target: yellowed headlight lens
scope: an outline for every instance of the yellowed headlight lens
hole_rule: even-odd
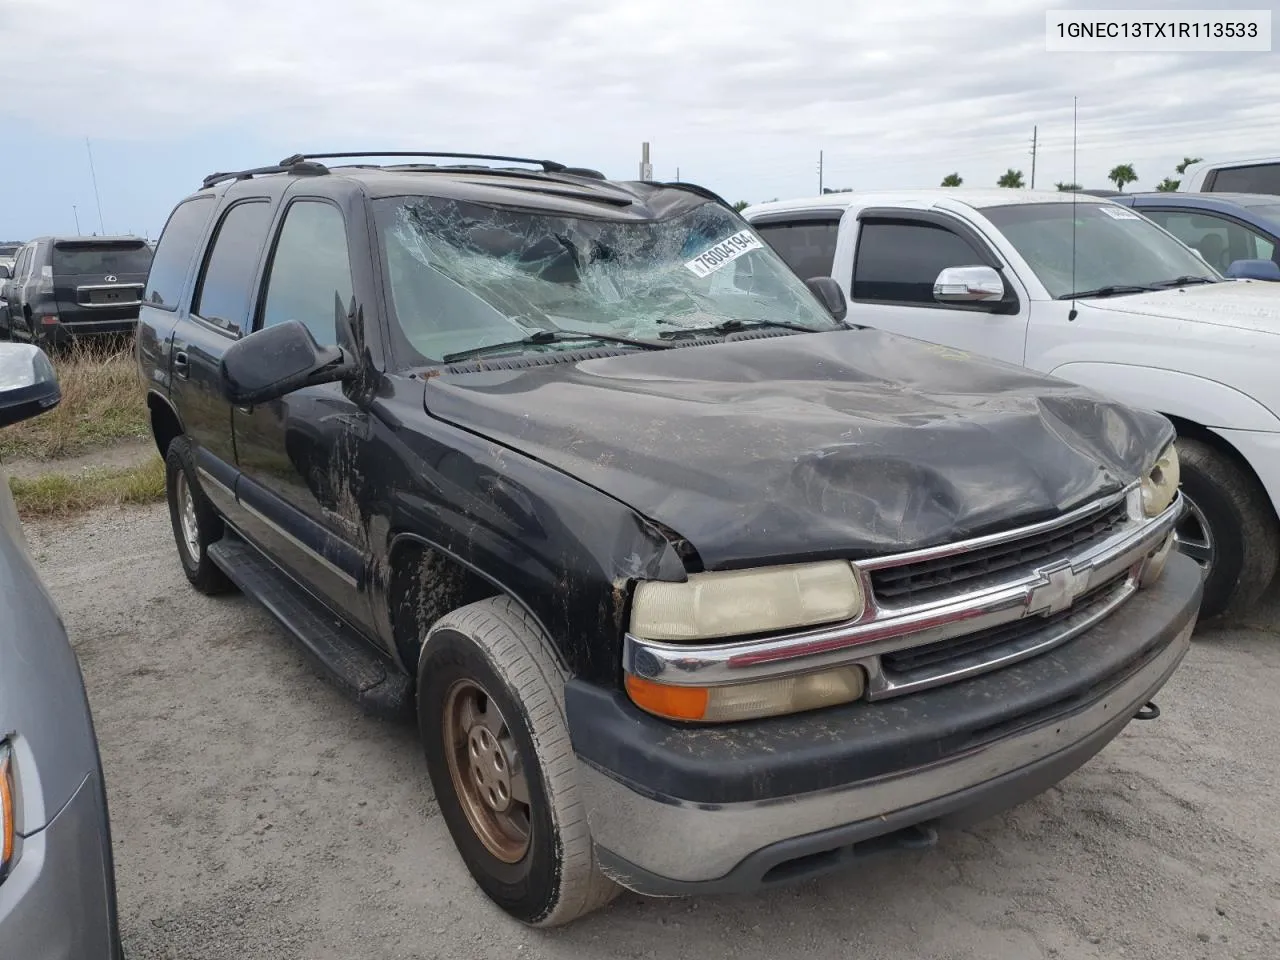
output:
[[[690,575],[685,582],[647,581],[638,584],[632,601],[631,634],[645,639],[669,641],[690,641],[796,628],[854,618],[862,612],[864,599],[856,573],[845,560]]]
[[[1157,516],[1170,506],[1176,496],[1180,480],[1180,470],[1178,457],[1175,445],[1171,443],[1156,461],[1149,473],[1142,479],[1141,492],[1144,513],[1148,517]]]

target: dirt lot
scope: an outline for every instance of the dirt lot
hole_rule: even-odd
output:
[[[945,835],[937,849],[867,863],[861,870],[762,897],[656,902],[629,895],[575,926],[547,933],[529,931],[502,916],[473,888],[438,815],[414,733],[365,718],[318,677],[267,617],[239,595],[213,601],[191,591],[181,575],[163,506],[105,510],[73,523],[30,525],[29,535],[83,663],[100,736],[113,815],[122,919],[129,959],[184,958],[357,960],[389,958],[822,957],[1032,960],[1039,958],[1274,958],[1280,955],[1280,695],[1280,596],[1272,596],[1247,627],[1203,632],[1182,670],[1160,698],[1165,716],[1153,723],[1135,723],[1105,752],[1055,790],[974,831]]]

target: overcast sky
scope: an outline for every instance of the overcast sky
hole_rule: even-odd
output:
[[[84,139],[91,138],[105,230],[157,234],[171,206],[211,171],[274,162],[293,151],[412,148],[517,153],[596,167],[615,177],[636,177],[641,140],[651,141],[655,176],[699,181],[735,201],[816,194],[818,150],[825,152],[827,186],[862,188],[930,186],[957,170],[968,185],[991,186],[1008,166],[1030,173],[1032,128],[1039,126],[1038,187],[1072,178],[1072,96],[1079,96],[1078,179],[1088,187],[1106,186],[1106,171],[1121,161],[1135,164],[1141,188],[1153,188],[1183,156],[1280,155],[1279,54],[1050,54],[1045,51],[1045,10],[1104,4],[976,0],[828,0],[468,0],[342,0],[0,0],[0,131],[0,240],[74,230],[73,204],[85,233],[100,227]],[[1131,7],[1211,7],[1211,1],[1131,3]],[[1231,6],[1275,7],[1275,0],[1256,0]]]

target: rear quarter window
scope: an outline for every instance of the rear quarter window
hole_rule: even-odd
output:
[[[203,196],[184,201],[174,210],[165,226],[151,263],[144,300],[150,305],[171,309],[176,308],[189,270],[206,225],[215,205],[212,196]]]
[[[96,243],[81,241],[68,242],[60,241],[54,244],[52,256],[53,273],[57,276],[145,275],[148,271],[152,258],[150,250],[142,240],[135,243]]]

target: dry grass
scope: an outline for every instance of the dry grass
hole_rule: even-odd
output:
[[[51,357],[58,374],[62,397],[60,404],[53,410],[0,431],[0,459],[48,460],[74,455],[115,442],[147,438],[150,428],[144,392],[130,346],[107,348],[99,345],[76,342],[69,349],[55,352]]]
[[[31,478],[10,478],[10,488],[19,513],[24,519],[39,517],[65,517],[98,507],[114,505],[151,503],[165,499],[165,465],[158,455],[140,465],[123,468],[89,468],[77,473],[50,473]]]

